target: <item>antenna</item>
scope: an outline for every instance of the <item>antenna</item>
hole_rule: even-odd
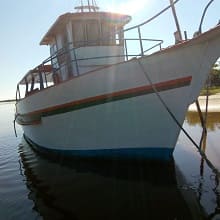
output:
[[[75,9],[79,12],[96,12],[100,9],[99,8],[97,5],[95,0],[80,0],[80,4],[79,5],[81,6],[76,6]]]

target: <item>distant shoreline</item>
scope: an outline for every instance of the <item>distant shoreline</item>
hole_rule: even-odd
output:
[[[0,100],[0,103],[9,102],[15,102],[17,100],[15,99],[9,99],[7,100]]]

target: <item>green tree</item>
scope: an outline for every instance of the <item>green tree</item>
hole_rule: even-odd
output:
[[[213,67],[210,73],[210,78],[211,86],[220,86],[220,61],[218,61]]]

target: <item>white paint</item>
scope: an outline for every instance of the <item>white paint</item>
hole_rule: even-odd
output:
[[[174,148],[180,131],[180,129],[170,116],[155,94],[141,96],[117,101],[71,112],[47,117],[43,118],[41,125],[23,127],[25,134],[35,142],[40,145],[53,149],[111,149],[137,147],[155,147]],[[158,83],[185,77],[192,76],[192,82],[190,86],[173,89],[160,93],[164,101],[176,117],[180,124],[182,124],[188,107],[198,95],[209,71],[216,60],[220,55],[220,25],[215,30],[205,34],[185,44],[141,58],[140,61],[144,67],[146,72],[153,83]],[[17,110],[19,114],[23,114],[78,100],[105,94],[121,91],[138,87],[145,85],[150,85],[145,74],[141,69],[136,59],[130,61],[117,64],[88,73],[75,78],[53,87],[49,88],[25,98],[17,103]]]

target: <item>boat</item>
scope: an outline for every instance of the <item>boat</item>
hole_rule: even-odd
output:
[[[81,1],[81,5],[76,7],[76,11],[72,13],[66,13],[60,16],[50,28],[41,41],[40,45],[50,45],[50,57],[34,68],[28,71],[18,83],[16,93],[16,107],[15,120],[23,129],[25,139],[36,149],[49,154],[82,157],[102,157],[143,158],[155,160],[170,160],[176,144],[189,105],[196,100],[213,65],[220,56],[220,24],[203,33],[198,33],[191,39],[180,39],[180,32],[176,32],[176,44],[162,49],[162,40],[144,38],[141,29],[147,22],[142,23],[134,27],[125,29],[125,25],[129,23],[132,18],[128,15],[100,11],[95,1]],[[124,33],[137,30],[138,38],[126,38]],[[138,50],[135,54],[129,52],[129,46]],[[145,48],[145,42],[151,42],[152,46]],[[166,8],[174,8],[175,1]]]

